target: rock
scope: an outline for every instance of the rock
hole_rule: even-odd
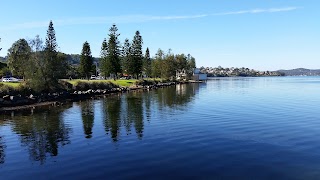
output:
[[[2,97],[4,98],[2,99],[6,100],[10,100],[10,96],[8,95],[6,95]]]

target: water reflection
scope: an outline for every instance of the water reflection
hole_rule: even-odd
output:
[[[182,85],[178,85],[174,87],[170,87],[147,92],[133,92],[126,94],[114,96],[108,98],[103,100],[102,104],[103,118],[103,122],[106,133],[111,136],[113,142],[119,141],[122,126],[125,130],[127,135],[131,134],[131,129],[134,129],[137,135],[138,139],[143,139],[144,125],[145,121],[150,122],[152,116],[152,103],[158,104],[158,106],[153,106],[154,107],[158,107],[160,109],[167,107],[173,110],[182,107],[186,108],[188,103],[192,101],[194,96],[199,89],[199,84],[191,84],[187,85],[186,84]]]
[[[114,96],[104,100],[102,104],[102,108],[104,112],[103,117],[104,121],[103,123],[105,127],[105,130],[107,134],[111,133],[111,137],[115,142],[118,141],[118,135],[120,126],[120,122],[121,104],[121,96]]]
[[[145,92],[133,92],[111,96],[107,98],[99,100],[88,100],[77,103],[80,108],[80,112],[70,104],[59,107],[46,107],[38,108],[17,113],[13,113],[9,116],[3,115],[5,121],[0,121],[0,127],[8,126],[13,133],[17,134],[21,143],[23,148],[27,150],[30,160],[40,162],[40,164],[44,164],[49,156],[58,156],[59,152],[59,147],[69,144],[72,130],[71,125],[76,129],[79,125],[76,120],[80,115],[83,129],[84,137],[93,140],[93,127],[95,123],[95,118],[101,118],[99,122],[103,122],[102,124],[107,135],[111,138],[113,142],[119,142],[121,133],[125,135],[130,135],[133,131],[138,139],[142,140],[146,122],[150,122],[162,108],[167,108],[173,111],[180,107],[187,108],[187,104],[192,102],[194,96],[199,88],[199,84],[191,84],[189,85],[181,85]],[[0,164],[4,164],[5,160],[5,154],[6,146],[4,138],[7,134],[5,133],[0,135]],[[83,137],[72,137],[76,139],[83,139]]]
[[[170,107],[168,108],[186,107],[189,102],[192,101],[193,98],[199,88],[199,84],[197,83],[193,84],[189,84],[189,85],[184,84],[180,84],[174,87],[169,88],[165,88],[158,92],[157,95],[157,100],[159,104],[161,107],[166,106]]]
[[[3,137],[1,135],[0,138],[0,164],[3,164],[5,161],[5,146],[6,148]]]
[[[143,110],[143,104],[142,93],[131,93],[126,96],[127,106],[127,118],[129,122],[134,122],[134,127],[137,135],[140,140],[143,136],[144,123],[143,122],[144,117]]]
[[[86,138],[91,138],[92,136],[92,130],[94,123],[94,105],[93,101],[84,101],[80,103],[81,110],[81,114],[83,125],[84,133]]]
[[[22,145],[27,148],[29,153],[30,159],[34,161],[38,161],[42,164],[46,161],[47,155],[54,156],[58,156],[58,151],[59,145],[63,146],[70,143],[69,136],[71,128],[66,126],[63,119],[61,114],[66,108],[55,107],[50,109],[44,110],[40,113],[35,113],[31,116],[14,116],[12,119],[12,130],[19,135]]]

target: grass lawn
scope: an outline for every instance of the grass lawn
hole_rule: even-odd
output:
[[[74,80],[65,80],[68,82],[74,85],[75,83],[79,81],[92,83],[97,82],[110,82],[117,85],[121,86],[125,86],[127,87],[132,85],[137,81],[136,79],[124,80],[110,80],[112,79],[108,80],[88,80],[90,81],[86,80],[76,79]]]
[[[10,86],[14,88],[18,87],[20,84],[19,82],[0,82],[0,84],[2,84]]]

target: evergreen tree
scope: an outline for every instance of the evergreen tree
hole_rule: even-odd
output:
[[[25,78],[26,73],[30,64],[31,50],[31,48],[28,43],[25,39],[19,39],[19,40],[14,43],[13,43],[12,47],[8,50],[8,64],[9,68],[13,74],[13,75],[20,76],[24,78]]]
[[[59,84],[58,79],[64,77],[68,65],[66,60],[66,56],[62,54],[58,54],[58,49],[57,51],[58,46],[56,40],[55,32],[52,21],[50,21],[48,29],[44,48],[42,45],[42,41],[38,36],[30,42],[33,47],[32,59],[34,66],[31,67],[28,74],[30,83],[33,89],[40,91],[49,91],[56,90]]]
[[[80,65],[79,70],[81,74],[81,75],[86,77],[86,79],[89,79],[91,72],[92,74],[93,59],[91,53],[90,44],[86,41],[83,45],[83,46],[80,59]]]
[[[120,43],[118,39],[118,38],[120,34],[117,33],[118,29],[115,24],[113,24],[109,31],[109,38],[107,46],[107,58],[106,58],[111,67],[110,68],[110,73],[114,75],[114,79],[118,75],[116,74],[121,73],[120,52]]]
[[[126,74],[131,74],[133,72],[131,66],[130,68],[131,54],[131,45],[129,41],[129,39],[125,39],[124,46],[123,44],[122,51],[122,72]]]
[[[142,47],[143,41],[139,31],[136,31],[135,35],[133,39],[132,46],[132,59],[130,65],[133,69],[133,74],[137,77],[142,73],[143,59]]]
[[[147,48],[146,51],[143,64],[143,69],[147,77],[150,77],[151,75],[151,60],[150,55],[149,48]]]
[[[43,73],[44,82],[46,86],[46,87],[50,87],[53,85],[57,84],[58,79],[56,75],[58,70],[57,57],[58,54],[57,49],[58,46],[56,40],[55,32],[52,21],[50,21],[49,26],[47,31],[46,42],[45,40],[44,57],[45,65],[44,67],[45,69]]]
[[[105,79],[110,75],[111,71],[111,64],[108,60],[107,55],[108,57],[108,46],[107,41],[105,38],[102,44],[101,51],[100,68],[102,73],[105,78]]]

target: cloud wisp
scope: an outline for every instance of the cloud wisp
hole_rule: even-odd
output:
[[[277,8],[261,9],[244,10],[242,11],[235,11],[219,13],[211,14],[214,15],[230,15],[245,14],[249,14],[266,13],[271,13],[282,12],[293,11],[299,9],[299,7],[286,7],[282,8]]]
[[[283,8],[256,9],[237,11],[224,12],[211,14],[186,15],[178,16],[161,16],[139,15],[133,15],[117,16],[95,17],[82,17],[62,19],[53,20],[55,25],[56,26],[79,25],[101,24],[118,23],[139,23],[156,21],[183,20],[192,19],[196,19],[215,16],[235,15],[246,14],[271,13],[293,11],[299,9],[299,7],[285,7]],[[47,27],[50,20],[45,21],[29,22],[17,24],[9,25],[0,29],[7,30],[25,29],[40,28]]]

